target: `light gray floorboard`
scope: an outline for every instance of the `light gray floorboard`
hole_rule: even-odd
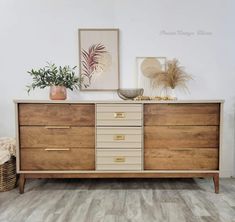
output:
[[[112,179],[80,179],[49,179],[39,180],[27,180],[24,194],[20,195],[17,189],[7,192],[0,193],[0,222],[235,222],[235,179],[220,179],[220,194],[214,194],[213,180],[207,179],[121,179],[110,180]]]

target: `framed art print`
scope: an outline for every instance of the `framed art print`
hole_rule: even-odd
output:
[[[138,79],[137,82],[138,88],[143,88],[144,90],[144,95],[147,96],[154,96],[159,95],[160,92],[152,85],[152,81],[155,75],[160,72],[165,72],[166,70],[166,57],[138,57],[136,58],[137,68],[137,75]]]
[[[119,87],[119,29],[79,29],[79,60],[80,74],[83,79],[86,86],[80,90],[95,91],[106,91],[117,90]]]

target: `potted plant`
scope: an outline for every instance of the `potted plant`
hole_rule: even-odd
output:
[[[33,80],[32,84],[27,86],[28,92],[28,93],[36,88],[38,88],[42,89],[46,87],[50,87],[50,99],[55,100],[65,100],[67,97],[67,89],[69,89],[73,91],[75,89],[79,89],[83,83],[83,79],[82,78],[75,75],[75,72],[76,66],[72,68],[70,66],[66,66],[62,67],[62,66],[57,67],[55,64],[47,63],[48,64],[44,67],[39,69],[31,69],[33,70],[27,72],[32,76]]]

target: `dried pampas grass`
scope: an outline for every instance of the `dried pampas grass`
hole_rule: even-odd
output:
[[[179,65],[179,61],[176,59],[171,60],[167,61],[166,67],[166,71],[157,73],[156,74],[151,80],[152,86],[155,88],[163,88],[161,89],[166,90],[169,88],[175,89],[176,87],[184,90],[189,91],[187,86],[186,84],[188,81],[193,79],[192,76],[185,72],[184,67]]]

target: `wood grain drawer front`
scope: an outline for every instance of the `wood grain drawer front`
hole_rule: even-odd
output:
[[[144,125],[219,125],[220,113],[220,104],[144,104]]]
[[[140,104],[97,104],[96,122],[97,126],[141,126],[142,124],[142,105]]]
[[[21,149],[20,154],[21,160],[21,164],[20,166],[21,170],[29,170],[27,171],[34,170],[95,170],[95,149],[70,149],[64,150],[60,148],[56,149],[51,149],[47,150],[43,149],[38,149],[24,148],[26,149]]]
[[[19,124],[22,125],[61,125],[82,126],[95,126],[95,104],[19,104]]]
[[[218,149],[209,148],[207,149],[202,149],[200,148],[196,149],[186,148],[170,149],[164,148],[166,149],[146,149],[144,156],[144,169],[147,170],[218,170]]]
[[[98,150],[97,149],[96,165],[96,169],[99,170],[140,170],[142,161],[141,158],[141,149],[137,149],[133,150],[129,149],[124,150],[112,149],[108,150],[102,149]]]
[[[219,144],[219,126],[144,126],[144,146],[146,149],[151,148],[217,148],[218,150]]]
[[[97,127],[97,134],[96,138],[97,142],[97,148],[141,148],[142,144],[142,132],[141,127]]]
[[[86,147],[91,148],[92,146],[95,150],[95,127],[70,127],[66,128],[60,127],[52,127],[28,126],[20,126],[20,145],[23,149],[23,147],[32,147],[30,148],[43,147],[47,148],[50,147],[81,147]]]

